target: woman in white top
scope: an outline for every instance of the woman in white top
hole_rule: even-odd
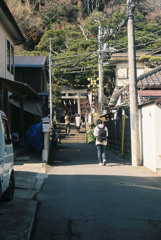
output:
[[[75,118],[75,122],[76,128],[78,132],[80,131],[81,119],[80,115],[78,113]]]
[[[106,160],[105,147],[107,144],[108,131],[107,127],[102,124],[102,120],[100,119],[97,120],[97,125],[95,129],[94,130],[94,135],[96,138],[96,142],[95,142],[97,149],[98,159],[100,167],[101,166],[106,165]]]

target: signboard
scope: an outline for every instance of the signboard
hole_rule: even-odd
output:
[[[45,132],[50,132],[50,129],[49,118],[43,118],[42,121],[42,131]]]

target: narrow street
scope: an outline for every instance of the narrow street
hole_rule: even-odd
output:
[[[52,156],[48,170],[48,178],[46,179],[41,192],[37,196],[39,203],[39,207],[36,216],[31,238],[31,240],[75,240],[79,239],[86,240],[140,240],[144,239],[149,240],[161,240],[161,177],[143,167],[133,167],[112,153],[107,152],[107,166],[98,166],[95,144],[59,144],[57,149],[53,148]]]

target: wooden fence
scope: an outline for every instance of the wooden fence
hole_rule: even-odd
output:
[[[125,122],[122,117],[122,119],[113,120],[109,121],[105,121],[105,124],[108,128],[108,134],[109,134],[108,138],[108,142],[109,146],[110,146],[122,152],[122,156],[124,153],[129,154],[131,153],[131,144],[130,127],[130,120],[129,118],[125,118]]]

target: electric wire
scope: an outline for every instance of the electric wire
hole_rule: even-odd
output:
[[[88,61],[88,57],[93,54],[97,52],[90,52],[89,55],[84,58],[74,61],[70,61],[65,63],[58,63],[61,64],[65,64],[74,62],[76,63],[72,66],[74,67],[77,63],[75,62],[79,62],[84,61],[87,59]],[[118,26],[116,29],[115,33],[119,31],[122,25],[124,25],[127,19],[127,16]],[[118,52],[119,52],[123,50],[127,50],[129,48],[122,48],[115,51]],[[146,43],[144,44],[136,45],[136,47],[140,47],[139,46],[150,44],[148,43]],[[60,58],[61,59],[69,58],[74,57],[77,55],[74,56],[70,56],[62,58]],[[120,46],[126,43],[128,42],[126,42],[121,44],[116,45],[116,46]],[[86,53],[84,54],[79,54],[76,56],[87,55],[86,54]],[[37,33],[35,31],[35,33],[31,35],[30,37],[34,35],[35,34]],[[153,33],[151,33],[146,36],[149,36],[152,34],[155,34]],[[136,40],[144,38],[145,36],[143,37],[141,37]],[[155,33],[159,33],[161,30],[160,30]],[[44,43],[42,44],[45,45],[45,44],[49,39]],[[158,41],[160,40],[154,40],[156,41],[151,41],[153,42]],[[59,59],[59,58],[56,58],[58,59],[54,59],[57,60]],[[54,15],[53,19],[55,17]],[[27,40],[29,38],[28,36]],[[57,63],[56,65],[58,65]]]
[[[157,30],[159,31],[153,32],[151,33],[141,37],[136,38],[135,41],[137,41],[141,39],[145,39],[145,38],[154,34],[160,33],[161,31],[161,30]],[[121,46],[125,44],[128,44],[128,41],[126,41],[126,42],[114,45],[114,48],[118,46]]]

